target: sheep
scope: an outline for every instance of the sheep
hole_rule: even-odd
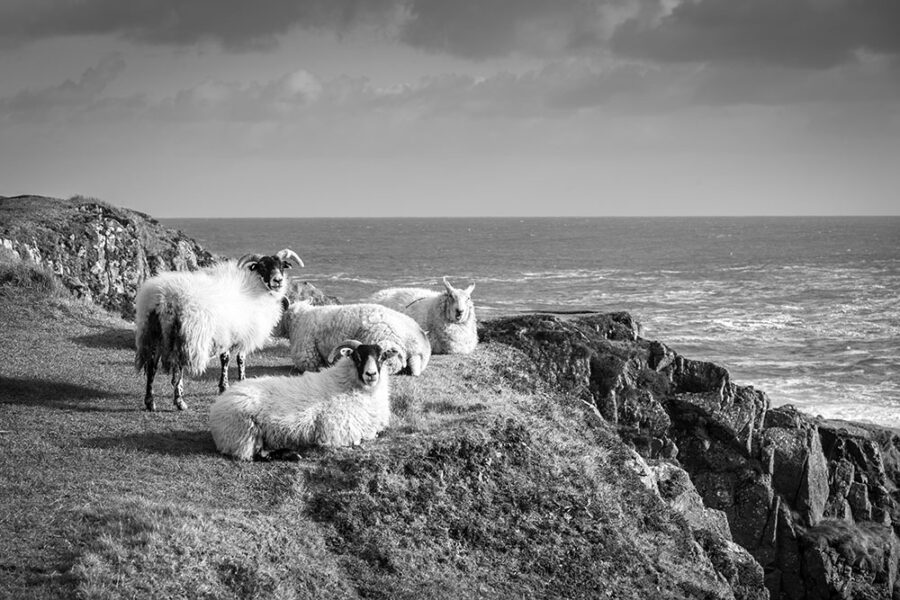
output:
[[[389,376],[384,364],[397,352],[392,348],[385,349],[381,344],[362,344],[356,340],[345,340],[332,350],[330,358],[339,357],[333,366],[318,372],[309,372],[299,376],[272,376],[251,379],[237,384],[217,399],[210,409],[209,420],[211,432],[218,450],[239,460],[268,460],[279,454],[296,451],[308,446],[352,446],[373,438],[388,425],[390,417],[389,390]]]
[[[271,256],[248,254],[235,261],[228,261],[194,272],[166,272],[146,280],[138,291],[136,299],[136,345],[135,368],[146,373],[145,407],[149,412],[156,409],[152,386],[160,361],[164,370],[171,373],[175,406],[179,411],[188,408],[183,398],[183,370],[195,376],[205,372],[209,357],[218,354],[221,366],[218,388],[221,394],[228,388],[228,366],[232,352],[237,354],[238,380],[245,380],[245,356],[263,345],[280,319],[283,309],[281,301],[286,289],[284,270],[290,268],[290,260],[302,267],[304,262],[291,249],[284,249]]]
[[[443,277],[445,292],[439,292],[422,288],[391,288],[378,291],[368,298],[368,302],[384,305],[402,312],[410,316],[426,331],[434,354],[467,354],[473,352],[478,342],[476,317],[471,295],[475,287],[474,283],[463,290],[455,288]]]
[[[364,343],[373,343],[379,340],[398,351],[396,356],[389,361],[388,370],[391,374],[405,372],[418,377],[428,364],[431,354],[431,346],[425,333],[411,317],[383,306],[372,304],[358,304],[315,306],[308,300],[292,302],[284,313],[280,330],[282,337],[289,337],[291,358],[299,371],[317,370],[327,364],[328,351],[342,339],[357,339]]]

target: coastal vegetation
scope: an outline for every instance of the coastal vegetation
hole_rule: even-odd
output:
[[[74,297],[40,266],[11,259],[7,252],[0,270],[0,319],[5,325],[0,348],[0,427],[4,450],[0,459],[0,596],[20,598],[271,598],[614,597],[618,598],[728,596],[709,564],[704,567],[685,521],[639,483],[637,475],[624,465],[629,452],[604,423],[579,402],[549,392],[521,354],[503,345],[486,344],[470,356],[436,356],[423,378],[395,377],[391,428],[376,441],[348,450],[310,450],[300,462],[238,463],[216,453],[205,415],[214,398],[212,375],[186,383],[197,400],[187,413],[143,411],[141,380],[133,369],[133,324]],[[288,347],[281,341],[259,353],[251,375],[290,373]]]
[[[434,356],[421,377],[394,377],[390,425],[376,440],[350,449],[309,449],[297,462],[240,463],[216,453],[206,416],[215,398],[212,373],[186,383],[194,402],[187,412],[142,410],[143,382],[134,369],[134,327],[126,305],[130,290],[156,268],[194,268],[212,256],[183,235],[163,230],[145,216],[81,199],[59,202],[54,216],[50,199],[23,199],[36,208],[34,221],[11,199],[0,198],[0,441],[0,598],[430,598],[463,597],[518,598],[893,598],[898,587],[900,435],[883,427],[814,418],[789,407],[772,407],[764,391],[735,384],[724,367],[682,356],[661,342],[642,338],[640,325],[629,314],[523,315],[482,322],[474,354]],[[274,339],[256,355],[248,375],[293,374],[288,343]]]

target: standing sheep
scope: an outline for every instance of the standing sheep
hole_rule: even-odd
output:
[[[476,315],[471,295],[475,287],[474,283],[463,290],[455,288],[443,277],[445,291],[441,292],[420,288],[391,288],[378,291],[370,297],[368,301],[398,310],[412,317],[428,333],[433,354],[465,354],[473,352],[478,342]]]
[[[194,272],[165,272],[145,281],[136,295],[136,370],[146,372],[145,406],[150,412],[156,409],[151,387],[160,361],[165,371],[171,372],[175,406],[180,410],[188,408],[183,399],[183,369],[196,376],[205,372],[209,357],[219,355],[221,367],[218,387],[221,394],[228,386],[228,369],[231,353],[236,353],[240,381],[245,378],[245,354],[262,347],[281,316],[285,285],[284,270],[290,268],[290,260],[303,267],[302,259],[289,248],[270,256],[246,255],[236,261],[228,261]]]
[[[210,410],[210,427],[217,449],[222,453],[243,460],[268,460],[273,452],[298,450],[310,445],[339,446],[359,445],[363,440],[371,440],[388,425],[390,416],[389,391],[389,376],[383,364],[397,351],[383,348],[380,344],[361,344],[355,340],[345,340],[331,352],[340,357],[334,366],[318,372],[309,372],[297,377],[260,377],[240,383],[218,398]]]
[[[290,303],[282,319],[281,333],[289,338],[291,355],[294,364],[301,371],[316,370],[330,363],[327,359],[329,351],[343,339],[357,339],[364,343],[372,343],[379,341],[398,350],[397,355],[389,360],[388,369],[391,374],[408,371],[412,376],[418,376],[426,367],[431,357],[431,345],[425,333],[413,319],[397,311],[375,304],[360,304],[313,306],[308,300]]]

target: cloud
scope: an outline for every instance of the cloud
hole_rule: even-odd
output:
[[[417,48],[478,60],[518,53],[533,56],[558,57],[595,48],[603,37],[606,19],[628,4],[627,0],[604,2],[588,0],[258,0],[250,4],[243,0],[128,0],[82,0],[75,2],[64,0],[5,0],[0,7],[0,40],[8,44],[19,44],[42,38],[71,35],[113,35],[144,43],[185,46],[212,40],[233,51],[268,49],[277,45],[278,37],[298,28],[312,28],[344,33],[360,26],[374,25],[401,42]]]
[[[8,44],[24,43],[31,40],[56,36],[106,34],[152,44],[189,45],[211,40],[231,50],[265,49],[277,43],[276,36],[299,26],[324,28],[336,31],[345,31],[361,23],[385,22],[393,18],[397,5],[397,0],[257,0],[251,3],[241,0],[193,0],[186,2],[179,0],[83,0],[76,2],[64,0],[6,0],[0,7],[0,38]]]
[[[26,89],[6,98],[0,98],[0,116],[25,120],[43,119],[48,117],[55,112],[61,112],[81,110],[102,101],[102,94],[107,87],[126,67],[125,61],[120,55],[116,54],[102,59],[97,65],[86,70],[77,81],[67,80],[59,85],[37,90]]]
[[[603,112],[609,115],[644,115],[675,114],[697,107],[823,105],[862,107],[873,113],[896,117],[895,101],[900,95],[900,65],[884,57],[862,56],[858,62],[820,71],[767,65],[715,65],[671,64],[663,66],[637,61],[600,60],[589,57],[548,62],[540,67],[519,73],[499,72],[486,76],[449,73],[422,77],[401,85],[379,86],[364,76],[321,77],[302,68],[268,80],[244,82],[208,79],[157,99],[140,95],[126,97],[110,96],[107,87],[125,68],[123,58],[114,54],[83,73],[80,78],[42,89],[29,89],[0,99],[0,114],[6,122],[43,120],[63,123],[72,118],[104,120],[123,119],[178,123],[284,124],[353,122],[404,124],[442,119],[494,120],[567,119],[585,112]]]
[[[658,0],[654,9],[628,19],[617,28],[611,40],[613,50],[623,55],[663,62],[753,63],[821,69],[852,61],[860,50],[892,55],[900,54],[900,3],[895,0],[728,0],[680,0],[670,9],[663,0]]]
[[[584,0],[453,0],[410,0],[407,6],[408,16],[401,30],[400,39],[412,46],[474,59],[480,59],[506,56],[515,52],[538,56],[560,56],[577,52],[579,48],[594,45],[599,35],[605,12],[603,4]]]
[[[258,0],[249,5],[245,0],[78,0],[5,0],[0,6],[0,43],[14,44],[47,37],[71,35],[112,35],[150,44],[185,46],[211,41],[233,51],[271,49],[280,37],[300,29],[319,29],[343,34],[362,26],[377,26],[383,36],[422,50],[478,60],[519,55],[554,60],[615,55],[660,63],[699,62],[714,64],[756,63],[820,69],[853,61],[858,51],[900,56],[900,3],[896,0],[298,0]]]

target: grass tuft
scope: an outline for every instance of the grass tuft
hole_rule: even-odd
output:
[[[0,260],[0,295],[9,295],[27,293],[33,293],[56,296],[66,297],[70,294],[53,273],[43,267],[27,261],[15,260],[10,261]]]

